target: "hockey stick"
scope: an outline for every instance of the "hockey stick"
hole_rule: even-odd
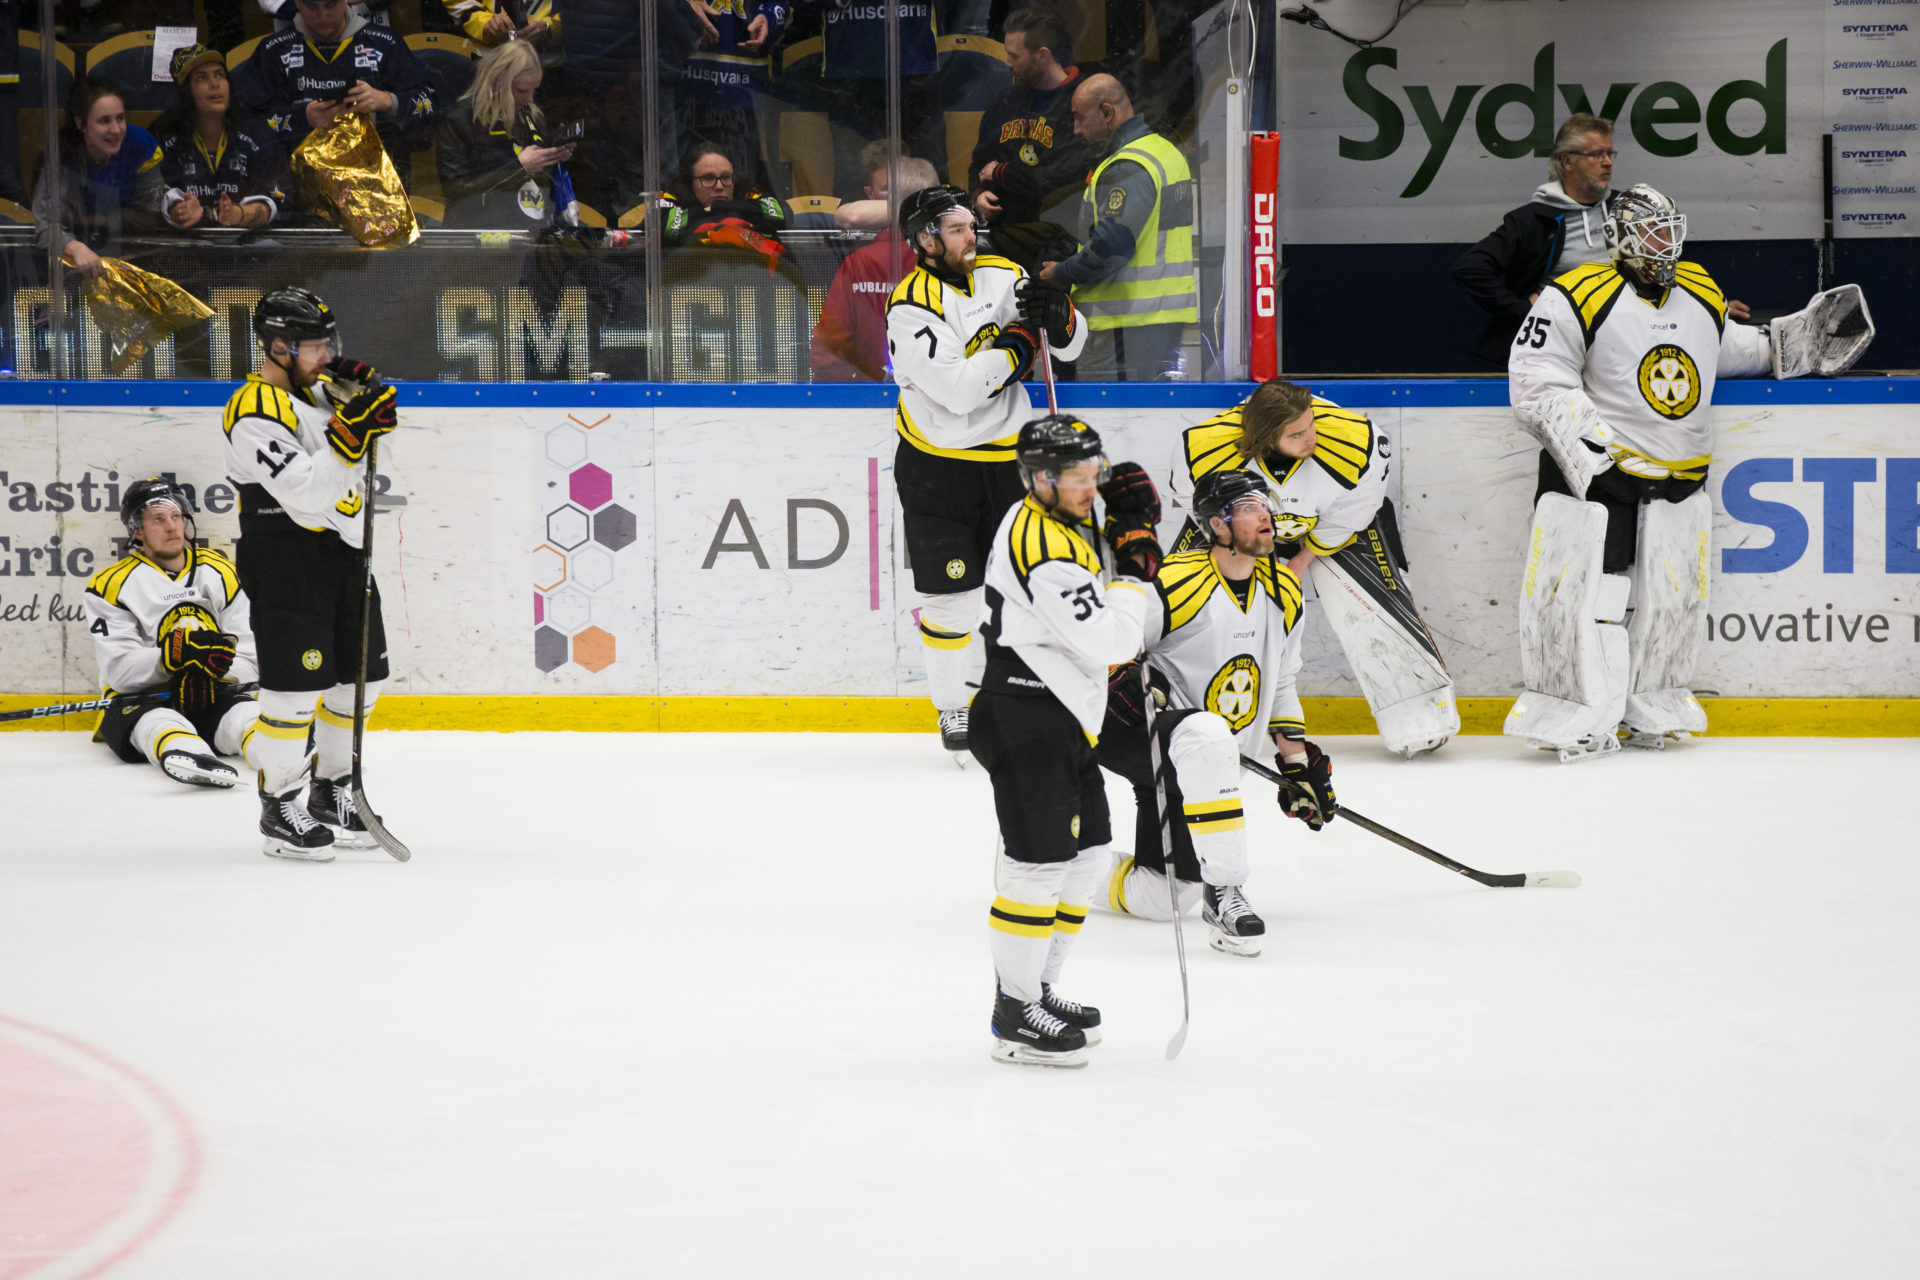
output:
[[[1337,806],[1333,815],[1347,820],[1375,835],[1417,854],[1449,870],[1489,887],[1535,887],[1576,888],[1582,883],[1579,873],[1570,870],[1506,874],[1487,873],[1465,865],[1363,816],[1344,806]],[[1304,790],[1298,784],[1244,754],[1241,758],[1244,767],[1293,794]]]
[[[1166,877],[1180,973],[1183,1008],[1181,1025],[1166,1046],[1165,1055],[1167,1061],[1173,1061],[1183,1049],[1190,1023],[1190,1004],[1189,985],[1177,874],[1174,866],[1164,791],[1163,759],[1159,741],[1154,732],[1156,699],[1146,663],[1142,661],[1140,668],[1144,696],[1143,707],[1153,773],[1154,796],[1161,848],[1166,851]]]
[[[1049,344],[1044,327],[1038,332],[1039,360],[1042,365],[1047,396],[1048,415],[1057,414],[1058,410],[1054,373],[1052,369]]]
[[[171,690],[163,690],[130,700],[124,694],[81,702],[45,706],[0,713],[0,722],[74,714],[103,709],[116,705],[142,706],[153,705],[169,700],[173,696]],[[253,692],[259,688],[258,683],[246,683],[231,688],[227,692],[236,693]]]
[[[373,565],[375,492],[378,441],[376,437],[368,440],[363,495],[364,503],[362,560],[364,587],[359,663],[355,687],[354,723],[352,736],[350,789],[353,804],[369,835],[396,860],[403,862],[410,860],[410,849],[390,833],[368,804],[363,785],[362,752],[366,715],[366,691],[370,649],[374,583]]]

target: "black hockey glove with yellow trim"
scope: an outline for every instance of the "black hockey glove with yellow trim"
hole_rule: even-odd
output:
[[[163,668],[173,675],[191,669],[215,678],[224,676],[231,666],[236,650],[236,637],[232,634],[201,628],[182,627],[168,632],[159,643]]]
[[[368,443],[377,436],[394,430],[397,425],[397,392],[390,386],[375,384],[355,396],[338,408],[327,424],[327,442],[341,458],[349,462],[358,462],[364,459]]]
[[[329,374],[335,381],[348,385],[356,392],[371,388],[380,382],[378,372],[371,364],[342,356],[328,363],[326,367]]]
[[[1016,324],[1004,327],[993,342],[993,348],[1008,351],[1015,361],[1014,369],[1001,389],[1025,379],[1031,372],[1038,348],[1038,343],[1032,332],[1023,326]]]
[[[189,669],[181,672],[175,678],[171,687],[172,702],[175,708],[183,713],[192,714],[212,709],[217,699],[220,682],[201,671]]]
[[[1108,513],[1103,533],[1116,554],[1118,571],[1143,579],[1151,579],[1159,569],[1163,556],[1155,531],[1161,515],[1161,506],[1156,487],[1147,471],[1137,463],[1123,462],[1113,465],[1099,489]]]
[[[1305,757],[1276,756],[1276,761],[1286,782],[1279,790],[1278,802],[1289,817],[1305,821],[1311,831],[1317,832],[1336,814],[1337,804],[1330,780],[1331,761],[1312,741],[1305,741]]]
[[[1044,331],[1050,344],[1059,345],[1067,343],[1073,335],[1076,321],[1075,311],[1066,293],[1050,283],[1034,277],[1020,279],[1015,286],[1016,307],[1020,323],[1032,331]]]

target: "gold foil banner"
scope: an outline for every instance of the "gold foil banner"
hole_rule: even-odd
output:
[[[115,258],[101,257],[101,272],[83,285],[83,297],[93,322],[109,339],[111,345],[110,374],[118,375],[145,356],[154,346],[181,329],[212,317],[212,310],[174,282]]]
[[[406,191],[376,131],[365,116],[350,112],[339,117],[328,129],[315,131],[294,150],[291,165],[297,190],[305,203],[367,247],[381,248],[414,243],[420,234]]]

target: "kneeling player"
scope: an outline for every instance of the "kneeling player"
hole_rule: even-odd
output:
[[[105,710],[95,736],[128,763],[150,760],[176,781],[198,786],[233,787],[239,772],[216,757],[238,754],[253,731],[259,710],[252,695],[236,693],[233,685],[255,680],[256,665],[248,602],[234,565],[218,551],[197,547],[192,540],[190,504],[183,490],[165,479],[147,478],[128,486],[120,513],[131,542],[127,556],[92,576],[84,600],[104,694],[121,699]]]
[[[331,862],[334,848],[374,848],[349,786],[356,681],[362,645],[363,601],[369,608],[365,707],[370,711],[389,669],[378,591],[370,590],[361,557],[364,460],[369,440],[396,427],[395,393],[365,364],[341,358],[336,323],[324,302],[306,289],[286,288],[270,293],[256,308],[254,326],[264,363],[229,399],[224,414],[226,473],[239,485],[241,538],[237,549],[240,574],[252,598],[262,684],[259,729],[248,744],[247,761],[259,771],[263,852],[272,857]],[[309,774],[308,735],[311,726],[314,749],[311,784],[303,805],[299,787]],[[330,413],[322,393],[340,404]]]
[[[1388,750],[1409,757],[1437,749],[1459,730],[1457,703],[1446,665],[1415,604],[1404,577],[1405,560],[1386,497],[1391,444],[1365,414],[1340,407],[1293,383],[1275,379],[1261,385],[1245,402],[1184,432],[1170,470],[1170,489],[1177,508],[1203,477],[1220,471],[1243,469],[1260,474],[1269,484],[1275,509],[1275,536],[1296,577],[1312,581],[1320,605],[1353,670]],[[1188,524],[1175,550],[1210,543],[1197,517]]]
[[[1119,862],[1108,879],[1107,902],[1115,911],[1163,921],[1201,895],[1212,947],[1229,954],[1258,956],[1266,927],[1242,892],[1249,872],[1239,780],[1241,754],[1258,755],[1270,742],[1278,751],[1280,768],[1301,790],[1280,796],[1282,806],[1317,832],[1331,813],[1330,761],[1305,736],[1304,716],[1294,683],[1300,664],[1301,587],[1296,577],[1275,554],[1276,508],[1263,476],[1233,469],[1205,474],[1192,494],[1192,512],[1211,543],[1169,556],[1153,580],[1158,602],[1147,614],[1144,643],[1156,693],[1166,688],[1177,707],[1154,716],[1150,742],[1135,665],[1115,669],[1099,761],[1133,783],[1137,802],[1136,854]],[[1169,887],[1168,845],[1174,873]]]
[[[1707,727],[1706,714],[1689,688],[1708,608],[1712,505],[1704,487],[1713,447],[1712,398],[1717,377],[1839,372],[1853,364],[1874,335],[1859,289],[1851,284],[1816,296],[1804,311],[1775,319],[1767,330],[1728,322],[1726,298],[1703,268],[1680,259],[1687,221],[1670,199],[1642,183],[1615,201],[1603,230],[1614,261],[1581,267],[1556,279],[1542,292],[1519,331],[1510,359],[1510,396],[1517,419],[1542,445],[1535,515],[1519,603],[1524,691],[1503,729],[1570,761],[1616,752],[1622,744],[1654,748]]]
[[[995,1061],[1061,1067],[1085,1066],[1084,1048],[1098,1041],[1099,1011],[1058,997],[1052,990],[1109,858],[1110,826],[1103,781],[1093,750],[1104,717],[1108,668],[1137,655],[1149,601],[1142,583],[1113,577],[1116,567],[1109,540],[1126,521],[1109,511],[1106,535],[1094,520],[1095,494],[1107,494],[1109,508],[1152,492],[1143,469],[1123,462],[1107,477],[1098,433],[1071,415],[1053,415],[1029,423],[1019,431],[1014,451],[1027,494],[1002,520],[991,543],[984,575],[986,667],[971,715],[969,749],[990,775],[1002,846],[996,865],[996,898],[990,911],[991,947],[998,983],[991,1023]]]

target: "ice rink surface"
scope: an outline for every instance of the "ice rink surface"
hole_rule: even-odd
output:
[[[0,734],[0,1275],[225,1278],[1268,1276],[1323,1280],[1543,1277],[1909,1280],[1920,1273],[1920,742],[1713,739],[1566,768],[1501,739],[1463,738],[1428,761],[1391,762],[1371,740],[1327,740],[1341,800],[1486,871],[1577,869],[1579,890],[1485,889],[1340,822],[1317,837],[1286,821],[1250,777],[1251,900],[1270,926],[1265,956],[1249,961],[1209,951],[1197,917],[1187,923],[1194,1020],[1184,1055],[1163,1060],[1180,1008],[1171,926],[1093,913],[1061,987],[1104,1011],[1107,1038],[1084,1071],[1009,1068],[988,1060],[991,804],[985,776],[950,765],[931,736],[371,734],[367,790],[415,859],[349,852],[333,865],[287,864],[259,855],[253,792],[190,791],[70,733]],[[1115,785],[1116,830],[1129,832],[1130,793]]]

